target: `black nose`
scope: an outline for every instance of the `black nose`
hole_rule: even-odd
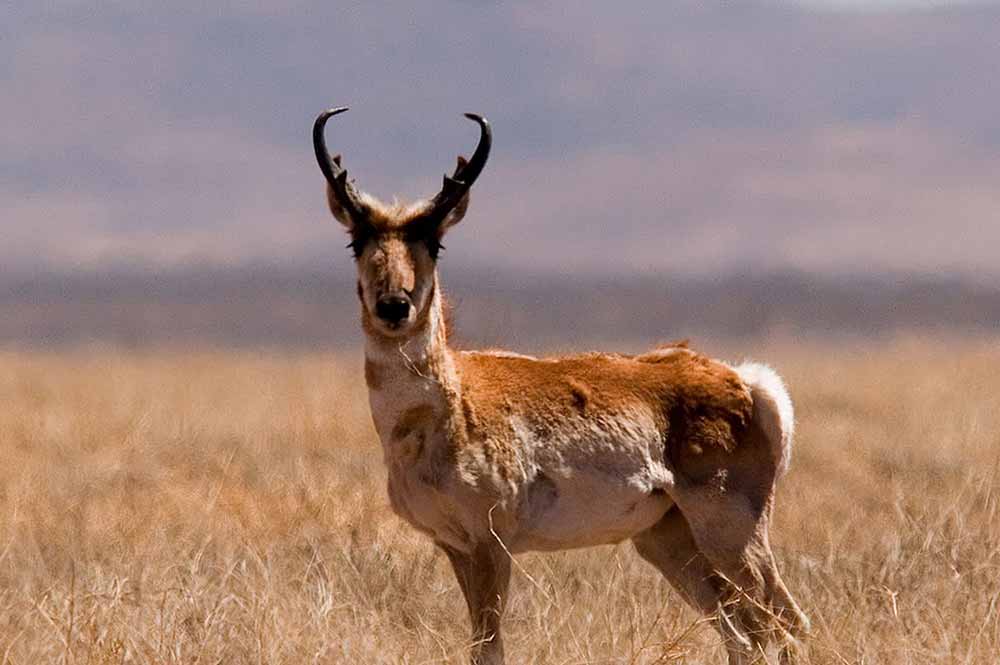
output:
[[[402,297],[396,296],[392,296],[379,299],[376,304],[376,313],[379,318],[391,324],[397,324],[408,317],[410,308],[410,304],[408,300]]]

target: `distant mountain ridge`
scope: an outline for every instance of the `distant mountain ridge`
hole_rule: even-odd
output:
[[[904,333],[993,334],[1000,328],[1000,288],[955,278],[920,275],[849,278],[798,273],[732,274],[716,278],[664,277],[580,277],[444,267],[444,290],[453,306],[458,343],[521,348],[574,347],[608,341],[639,344],[703,335],[721,339],[759,338],[777,335],[825,338],[840,336],[880,337]],[[310,348],[353,347],[361,342],[353,277],[346,267],[325,270],[253,266],[237,268],[188,268],[158,273],[125,270],[75,275],[50,274],[0,280],[0,345],[18,347],[62,347],[96,343],[130,347],[207,345],[212,346]]]

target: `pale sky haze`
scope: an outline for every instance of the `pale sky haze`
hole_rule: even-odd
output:
[[[431,195],[458,153],[473,150],[477,132],[461,112],[480,111],[495,125],[494,155],[473,191],[472,211],[448,241],[447,261],[564,272],[706,273],[790,268],[824,273],[905,271],[1000,278],[1000,38],[1000,7],[995,3],[883,2],[880,11],[857,11],[855,1],[604,3],[434,1],[423,3],[289,1],[280,3],[15,2],[0,8],[0,169],[1,261],[8,269],[88,270],[123,264],[151,268],[185,264],[348,262],[342,233],[324,210],[323,181],[313,159],[308,133],[315,114],[330,105],[351,105],[352,111],[330,123],[329,142],[361,186],[382,197]]]

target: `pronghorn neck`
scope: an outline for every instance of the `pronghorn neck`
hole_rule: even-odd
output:
[[[366,324],[365,371],[372,414],[376,429],[389,457],[394,439],[400,438],[400,424],[413,418],[415,414],[423,414],[423,418],[444,419],[457,401],[459,393],[459,383],[453,359],[447,344],[442,298],[435,278],[435,289],[424,320],[406,337],[393,338],[382,335]]]

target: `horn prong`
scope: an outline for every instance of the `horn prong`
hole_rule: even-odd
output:
[[[481,172],[488,158],[492,142],[492,132],[489,122],[479,114],[467,113],[464,116],[480,125],[480,139],[475,151],[469,161],[459,154],[457,158],[457,165],[453,176],[445,176],[442,189],[432,200],[432,206],[428,216],[441,221],[456,206],[467,193]]]

